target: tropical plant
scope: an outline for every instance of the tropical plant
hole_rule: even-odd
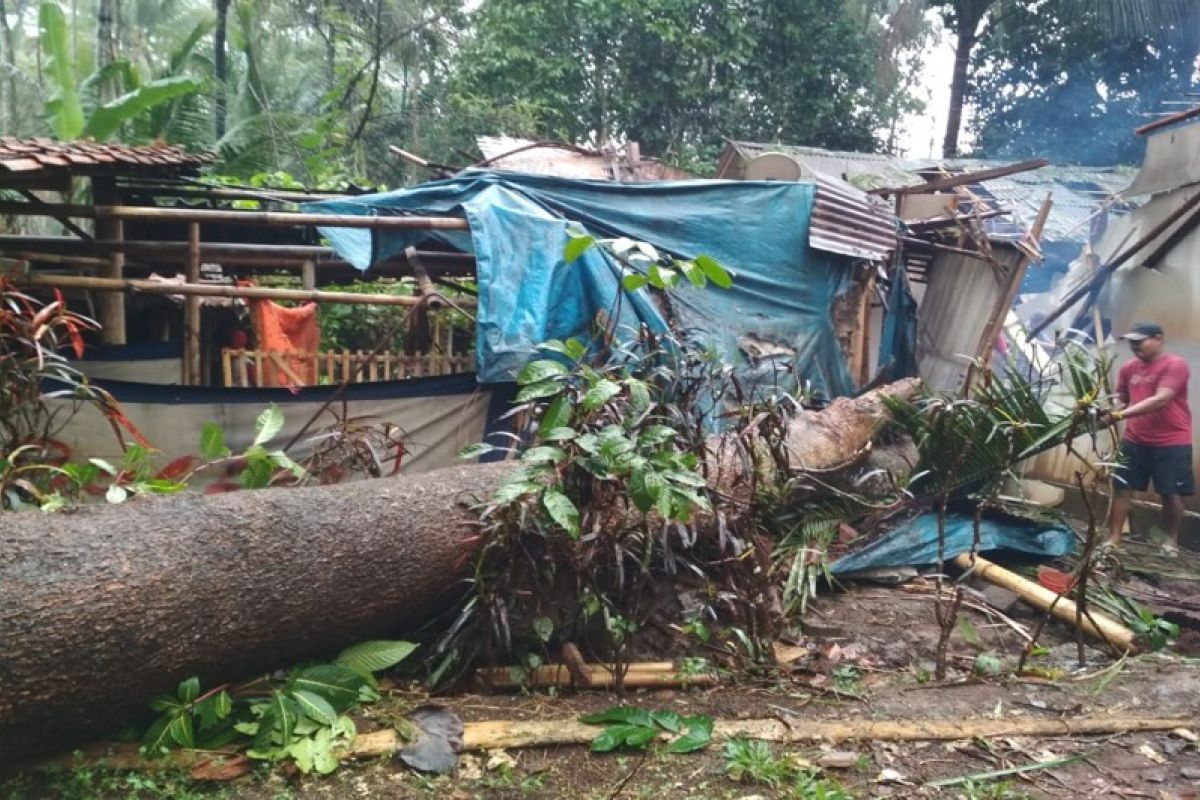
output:
[[[106,141],[120,134],[124,126],[158,106],[199,91],[204,84],[198,79],[181,75],[163,77],[141,84],[136,71],[128,61],[112,61],[77,85],[74,52],[70,44],[68,27],[62,10],[58,2],[43,2],[39,12],[40,43],[46,59],[46,71],[51,78],[52,94],[45,102],[44,110],[51,128],[58,139],[68,141],[84,138]],[[113,100],[85,107],[85,103],[104,83],[119,79],[125,92]]]
[[[355,738],[356,728],[348,713],[362,704],[380,699],[375,674],[390,668],[409,657],[417,645],[402,641],[367,641],[346,649],[332,663],[303,666],[292,669],[285,678],[266,676],[236,686],[225,683],[202,693],[200,679],[193,676],[181,682],[174,694],[155,696],[148,705],[160,715],[142,736],[144,753],[157,757],[177,748],[206,750],[246,745],[247,757],[274,762],[292,759],[301,772],[327,774],[337,769],[339,761]]]
[[[620,749],[646,749],[664,733],[675,736],[665,747],[665,752],[673,754],[685,754],[704,749],[712,742],[713,719],[705,715],[682,716],[673,711],[652,711],[630,706],[618,706],[603,711],[581,716],[579,721],[592,725],[605,725],[604,730],[591,742],[591,749],[595,752],[609,752]]]

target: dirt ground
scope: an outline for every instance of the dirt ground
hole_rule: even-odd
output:
[[[317,778],[263,770],[226,784],[200,784],[158,774],[113,774],[81,765],[49,776],[25,772],[0,781],[0,800],[40,797],[232,798],[252,800],[319,798],[726,798],[956,797],[961,798],[1195,798],[1200,790],[1200,751],[1190,731],[1070,738],[1018,738],[932,743],[845,742],[834,746],[770,747],[773,759],[792,756],[814,764],[834,750],[840,766],[811,771],[817,780],[797,778],[794,768],[776,785],[731,779],[722,742],[698,754],[678,756],[658,752],[599,755],[577,746],[464,755],[455,774],[421,777],[393,758],[343,766],[333,777]],[[816,719],[951,719],[1023,716],[1067,719],[1086,714],[1193,717],[1191,729],[1200,732],[1200,659],[1188,654],[1198,637],[1185,637],[1182,650],[1136,657],[1120,663],[1088,645],[1083,669],[1077,667],[1077,647],[1068,628],[1052,623],[1042,637],[1049,650],[1030,661],[1045,678],[1011,678],[1023,640],[1008,621],[970,608],[951,640],[951,672],[942,684],[930,680],[937,637],[931,594],[919,585],[904,587],[859,586],[815,602],[804,636],[796,640],[791,669],[715,689],[654,690],[635,693],[624,700],[642,707],[728,719],[774,717],[796,728]],[[554,696],[543,692],[520,695],[465,695],[435,699],[469,721],[492,719],[568,719],[622,702],[599,691]],[[941,787],[927,786],[932,781],[994,771],[1065,756],[1078,758],[1070,763],[995,780]],[[362,726],[386,726],[429,697],[401,692],[372,707]],[[981,675],[976,665],[980,655],[1000,660],[1000,676]],[[1017,605],[1008,619],[1030,627],[1037,616]]]

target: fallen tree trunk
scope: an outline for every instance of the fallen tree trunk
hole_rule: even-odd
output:
[[[466,466],[413,476],[332,486],[200,496],[187,494],[54,514],[18,513],[0,519],[0,762],[103,734],[144,708],[149,696],[172,689],[181,678],[199,674],[206,686],[310,658],[328,656],[346,643],[427,623],[468,573],[480,539],[474,516],[464,501],[488,496],[514,466],[508,463]],[[793,424],[807,427],[810,437],[788,437],[792,464],[824,465],[834,458],[833,431],[849,453],[867,447],[887,419],[879,393],[909,397],[920,385],[909,379],[853,400],[839,400],[823,411],[803,413]],[[724,454],[712,477],[713,484],[741,483],[750,465]]]
[[[5,514],[0,539],[0,762],[108,732],[142,710],[151,694],[170,690],[188,675],[201,675],[206,685],[328,654],[363,638],[420,625],[442,609],[474,556],[477,532],[467,501],[490,494],[512,467],[511,463],[460,467],[412,476],[323,487],[267,490],[211,496],[182,495],[56,514]]]

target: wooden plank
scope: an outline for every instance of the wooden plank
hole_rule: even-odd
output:
[[[236,355],[236,360],[238,383],[239,387],[250,387],[250,382],[248,372],[248,367],[246,353],[245,349],[239,349],[235,351]]]
[[[964,185],[969,185],[1045,167],[1050,163],[1048,159],[1038,158],[1004,166],[940,178],[917,185],[873,189],[868,193],[882,195],[901,195],[933,193]]]
[[[185,297],[184,308],[184,351],[183,355],[184,385],[191,386],[201,386],[201,323],[200,296],[193,295]],[[200,279],[200,227],[198,223],[190,223],[188,227],[188,257],[185,274],[188,284],[198,284]]]
[[[230,348],[223,348],[221,352],[222,358],[222,376],[223,386],[228,388],[232,386],[233,375],[232,364],[232,356]]]

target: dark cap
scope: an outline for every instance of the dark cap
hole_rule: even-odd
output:
[[[1153,323],[1136,323],[1131,327],[1130,331],[1119,338],[1132,341],[1140,341],[1157,336],[1160,337],[1164,334],[1160,325]]]

